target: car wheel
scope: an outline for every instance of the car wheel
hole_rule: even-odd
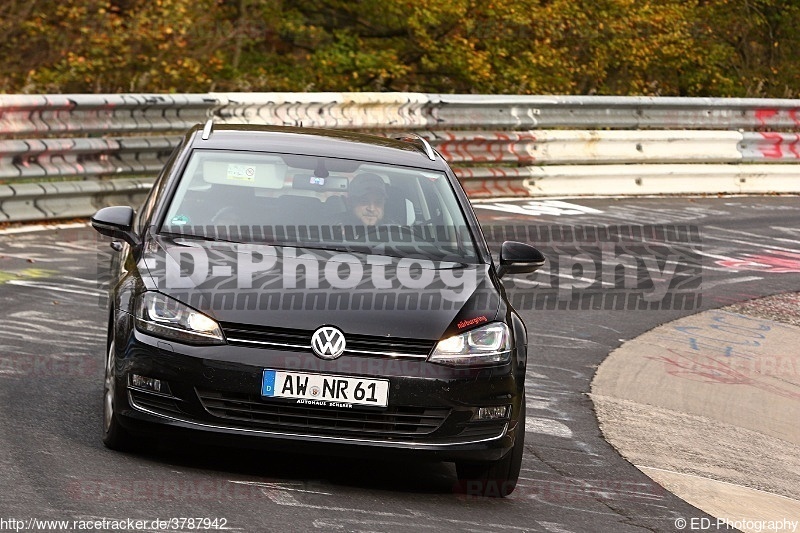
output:
[[[104,385],[103,412],[103,425],[102,440],[105,446],[111,449],[120,451],[127,450],[133,447],[135,441],[128,431],[123,428],[119,422],[115,409],[115,342],[112,340],[109,345],[108,354],[106,359]]]
[[[521,411],[516,431],[514,447],[500,460],[488,463],[457,462],[456,467],[459,491],[469,495],[489,497],[506,497],[514,491],[519,477],[524,449],[525,427],[525,399],[523,398]]]

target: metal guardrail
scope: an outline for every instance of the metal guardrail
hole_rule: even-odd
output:
[[[526,129],[532,128],[625,129],[738,129],[747,130],[765,128],[772,130],[800,128],[800,102],[794,100],[772,99],[745,99],[650,97],[558,96],[495,96],[473,95],[437,95],[431,109],[431,116],[436,118],[438,127],[469,127],[480,123],[482,127]]]
[[[800,100],[622,97],[442,95],[411,93],[210,93],[178,95],[131,94],[111,95],[0,95],[0,221],[53,219],[86,216],[108,203],[139,203],[185,129],[212,116],[218,123],[244,123],[335,128],[376,132],[415,131],[426,137],[452,164],[469,195],[475,198],[536,195],[800,192]]]
[[[0,95],[0,136],[6,138],[11,137],[30,136],[34,138],[51,137],[58,135],[104,135],[126,133],[176,132],[185,130],[199,122],[204,122],[219,102],[211,95],[196,94],[178,95],[141,94],[79,95]]]

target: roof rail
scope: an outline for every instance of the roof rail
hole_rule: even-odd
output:
[[[208,140],[212,131],[213,125],[213,119],[209,119],[205,124],[204,129],[203,127],[202,138],[204,140]]]
[[[428,141],[423,137],[416,133],[408,132],[410,133],[404,133],[393,137],[393,139],[412,143],[417,146],[431,161],[435,161],[436,153],[433,149]]]

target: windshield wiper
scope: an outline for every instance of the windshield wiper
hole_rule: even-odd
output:
[[[214,242],[220,242],[233,243],[237,244],[242,242],[240,241],[234,241],[205,235],[201,235],[189,233],[173,232],[167,231],[163,231],[158,234],[177,237],[182,238],[193,239]]]
[[[322,246],[317,243],[306,244],[299,242],[290,242],[278,242],[273,245],[287,247],[310,250],[325,251],[348,253],[356,252],[357,253],[369,253],[361,250],[355,247],[342,247]]]

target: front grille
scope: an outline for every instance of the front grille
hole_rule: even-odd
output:
[[[197,394],[204,408],[214,417],[237,422],[249,427],[311,435],[330,435],[385,440],[403,439],[412,440],[432,434],[442,425],[450,412],[449,408],[391,407],[384,411],[362,411],[265,402],[255,395],[210,391],[197,389]]]
[[[312,331],[307,330],[291,329],[224,323],[221,326],[229,344],[237,346],[243,346],[269,348],[280,350],[293,350],[310,351]],[[427,358],[434,346],[434,341],[400,338],[349,334],[345,332],[346,344],[344,355],[359,356],[374,356],[407,357],[421,359]]]
[[[238,345],[280,349],[311,350],[311,333],[303,330],[261,327],[237,324],[230,324],[222,323],[221,327],[229,344]]]
[[[169,415],[179,415],[184,413],[179,407],[175,398],[170,397],[138,389],[129,388],[129,397],[134,406],[143,408],[160,414]]]
[[[497,420],[499,421],[477,422],[473,422],[467,425],[458,435],[460,437],[468,437],[472,439],[484,439],[493,438],[504,433],[508,420]]]

